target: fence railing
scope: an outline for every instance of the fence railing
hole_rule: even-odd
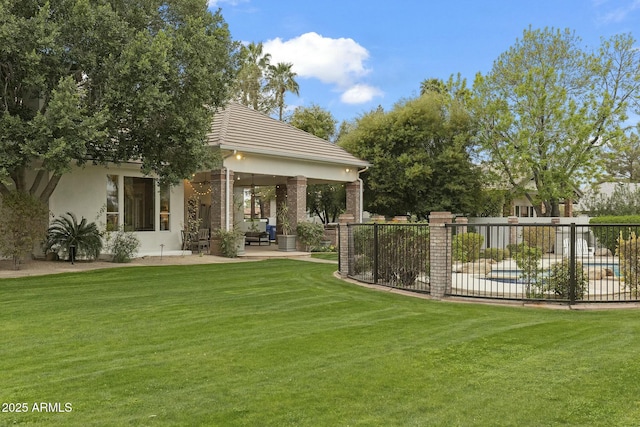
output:
[[[348,224],[348,276],[360,281],[420,292],[431,292],[433,286],[444,286],[444,296],[575,303],[580,302],[640,302],[640,239],[636,240],[633,233],[640,235],[640,225],[618,224],[603,225],[549,224],[452,224],[446,223],[446,240],[433,237],[428,224]],[[431,281],[438,271],[438,275],[440,284]],[[438,261],[446,251],[445,265]]]
[[[430,289],[429,276],[429,253],[430,249],[429,234],[429,228],[427,224],[349,224],[348,228],[349,254],[349,262],[348,275],[357,280],[364,282],[428,293]]]
[[[455,224],[448,224],[452,229],[452,281],[448,295],[508,299],[565,301],[569,303],[584,302],[615,302],[640,300],[638,289],[638,275],[631,269],[623,250],[621,257],[618,238],[622,232],[624,245],[630,229],[630,225],[577,225],[541,224],[513,225],[477,224],[467,227]],[[474,260],[462,260],[458,252],[470,245],[464,243],[470,236],[481,236],[482,244]],[[639,254],[634,242],[627,242],[627,253]],[[637,255],[632,263],[638,264]]]

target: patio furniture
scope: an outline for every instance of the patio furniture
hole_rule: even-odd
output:
[[[182,250],[189,250],[193,251],[193,250],[198,248],[198,237],[197,233],[191,232],[187,232],[184,230],[181,231],[182,245]]]
[[[203,249],[206,249],[208,253],[210,247],[210,243],[209,230],[207,229],[200,229],[198,233],[198,242],[197,240],[198,247],[198,251],[201,253]]]
[[[594,257],[594,252],[593,248],[590,248],[584,238],[580,238],[576,240],[576,247],[575,252],[577,257],[585,258]],[[563,255],[567,257],[569,256],[570,243],[569,239],[563,239]]]
[[[260,247],[264,242],[266,245],[270,245],[270,240],[268,232],[252,232],[250,231],[245,233],[245,244],[250,245],[253,243],[257,242]]]

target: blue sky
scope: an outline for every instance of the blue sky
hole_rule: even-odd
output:
[[[338,121],[350,120],[381,105],[387,111],[399,100],[417,96],[422,80],[429,78],[447,79],[450,75],[459,73],[471,84],[476,73],[488,73],[495,59],[515,42],[529,26],[533,28],[551,27],[573,29],[587,47],[598,47],[601,38],[621,33],[632,33],[636,38],[640,37],[640,0],[394,0],[209,0],[210,9],[220,8],[234,39],[243,42],[264,42],[266,52],[272,54],[272,63],[291,62],[300,86],[300,97],[288,93],[286,100],[288,107],[316,104],[332,113]]]

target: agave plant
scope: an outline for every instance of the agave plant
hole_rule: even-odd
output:
[[[96,259],[100,254],[103,245],[99,230],[95,222],[88,223],[84,216],[78,224],[76,217],[73,213],[68,212],[53,220],[48,230],[47,237],[44,247],[45,251],[66,252],[71,258],[71,246],[75,247],[75,251],[76,257],[85,257],[89,259]]]

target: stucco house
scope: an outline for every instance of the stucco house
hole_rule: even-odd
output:
[[[357,221],[362,215],[362,182],[358,175],[370,165],[355,157],[336,145],[236,103],[230,103],[215,114],[207,141],[212,150],[218,150],[223,160],[222,168],[215,170],[201,171],[179,185],[171,187],[158,187],[154,178],[142,175],[138,164],[133,162],[110,167],[94,166],[77,167],[62,177],[49,202],[50,211],[56,216],[69,212],[104,225],[111,223],[135,232],[141,243],[139,255],[177,254],[182,250],[182,235],[186,214],[186,201],[193,196],[200,202],[199,212],[205,223],[201,226],[210,230],[231,229],[234,225],[234,194],[242,194],[245,188],[253,186],[276,186],[276,206],[286,199],[289,209],[290,222],[294,227],[306,217],[306,188],[308,184],[325,183],[345,183],[347,191],[347,213],[352,213]],[[216,242],[212,240],[211,249],[215,250]]]

